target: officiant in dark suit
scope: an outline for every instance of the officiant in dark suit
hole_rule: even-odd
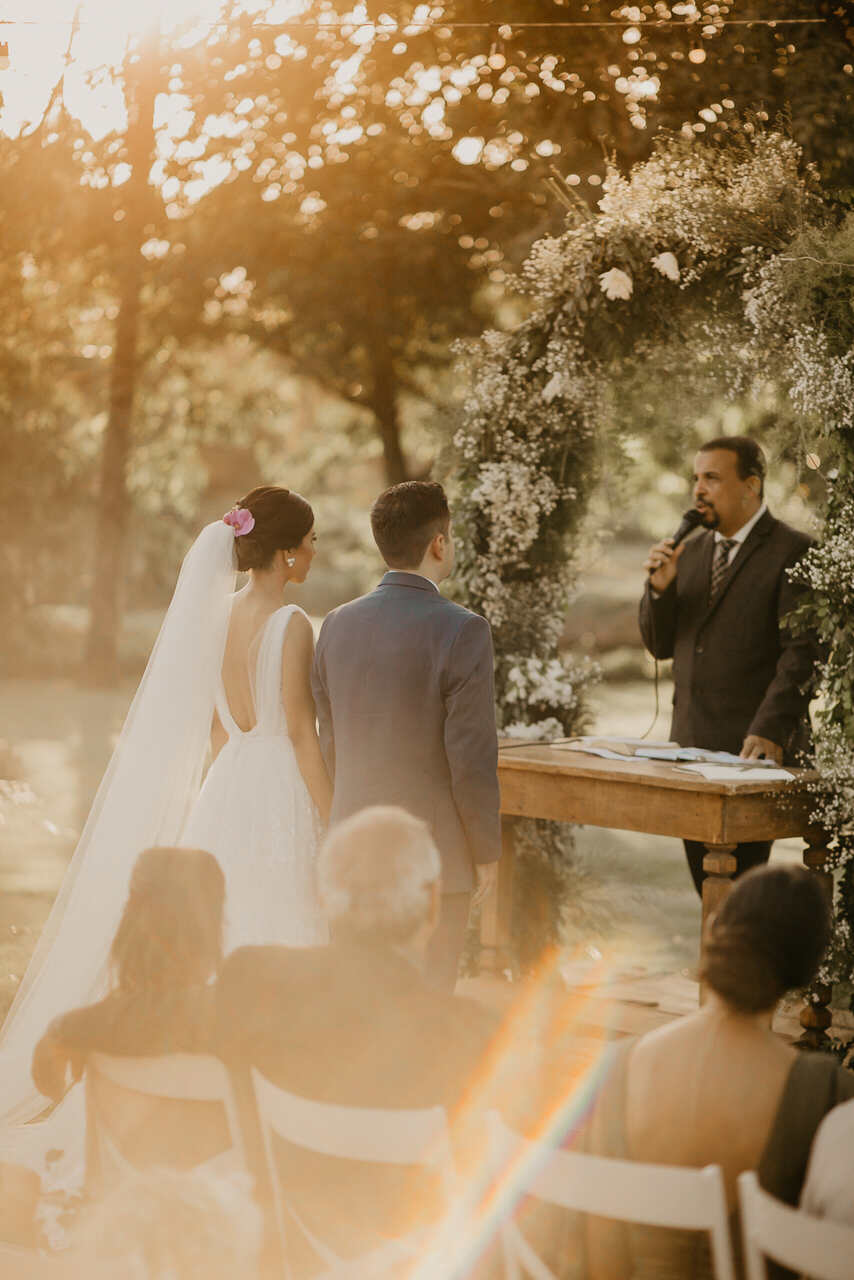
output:
[[[725,436],[707,442],[695,456],[693,484],[694,505],[701,514],[703,532],[674,548],[669,538],[652,547],[644,567],[649,575],[640,606],[640,628],[645,646],[655,658],[673,659],[674,697],[671,738],[681,745],[733,752],[749,759],[765,758],[780,763],[796,763],[809,741],[808,707],[817,652],[813,637],[795,633],[785,622],[803,588],[789,580],[788,571],[812,545],[809,537],[772,516],[764,499],[765,461],[760,445],[746,436]],[[769,858],[771,842],[750,842],[736,846],[737,875]],[[698,893],[702,889],[704,844],[684,841],[690,869]]]

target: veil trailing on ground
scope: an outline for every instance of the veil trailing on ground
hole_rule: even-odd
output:
[[[219,520],[204,528],[186,555],[171,602],[142,679],[53,908],[0,1035],[0,1159],[21,1156],[40,1130],[52,1124],[21,1127],[44,1111],[48,1101],[36,1091],[29,1071],[34,1047],[54,1016],[101,997],[107,988],[109,950],[127,897],[131,871],[137,855],[149,845],[178,845],[189,810],[199,792],[222,665],[232,594],[235,586],[234,531]]]

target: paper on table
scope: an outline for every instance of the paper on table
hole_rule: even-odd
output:
[[[626,761],[632,758],[627,752],[618,752],[603,746],[595,746],[591,743],[586,743],[582,741],[572,742],[555,742],[548,744],[557,750],[581,752],[603,758]]]
[[[677,746],[672,748],[661,748],[656,746],[638,748],[635,752],[635,757],[673,762],[686,761],[740,768],[745,767],[745,758],[728,752],[699,748]],[[772,760],[757,759],[750,762],[752,768],[771,769],[777,768]]]
[[[793,780],[794,775],[786,770],[775,767],[758,767],[752,764],[741,768],[736,768],[730,765],[700,764],[680,764],[675,767],[680,771],[697,774],[709,781],[750,781]]]

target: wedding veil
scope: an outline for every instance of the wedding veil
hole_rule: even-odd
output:
[[[132,705],[50,915],[0,1035],[0,1153],[33,1144],[14,1142],[13,1133],[23,1140],[42,1125],[9,1130],[35,1118],[48,1104],[33,1085],[30,1070],[33,1050],[53,1017],[100,997],[106,991],[109,951],[127,896],[131,871],[138,853],[153,845],[176,846],[201,783],[223,657],[235,574],[233,529],[220,520],[205,527],[186,555],[171,602]]]

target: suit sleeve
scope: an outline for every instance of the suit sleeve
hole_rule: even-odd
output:
[[[816,664],[819,658],[817,640],[811,632],[795,632],[787,622],[787,617],[798,604],[805,589],[802,584],[790,582],[788,570],[796,564],[807,548],[803,546],[789,557],[782,571],[778,596],[778,619],[780,651],[774,675],[748,729],[748,734],[764,737],[782,747],[786,746],[798,724],[806,714],[811,695]]]
[[[677,619],[677,595],[676,586],[673,582],[662,594],[655,594],[648,584],[640,601],[639,616],[639,627],[644,645],[652,656],[659,659],[668,659],[673,657],[675,642]]]
[[[493,659],[491,633],[486,620],[473,613],[462,625],[453,643],[444,698],[446,716],[444,733],[445,751],[450,770],[453,797],[464,828],[473,862],[479,864],[497,861],[501,853]]]
[[[335,750],[333,724],[331,706],[326,681],[324,654],[324,644],[327,622],[324,621],[315,651],[311,675],[311,684],[317,717],[319,741],[325,765],[330,778],[334,784],[335,770]]]

